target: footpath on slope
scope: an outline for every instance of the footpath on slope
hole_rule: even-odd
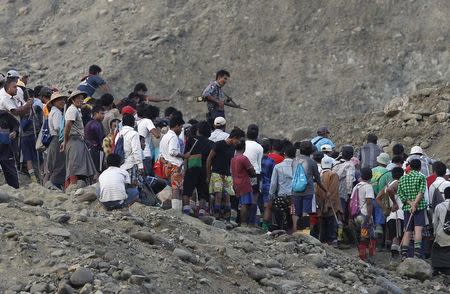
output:
[[[284,234],[263,235],[259,229],[239,228],[227,230],[225,224],[211,217],[201,220],[138,204],[132,206],[130,210],[107,212],[100,207],[91,187],[81,189],[70,195],[47,190],[36,183],[16,190],[5,185],[0,188],[0,293],[166,293],[170,292],[223,293],[448,293],[448,284],[443,276],[429,277],[429,266],[422,271],[420,261],[414,262],[401,275],[392,269],[373,266],[358,260],[355,254],[334,249],[307,235],[292,236]]]

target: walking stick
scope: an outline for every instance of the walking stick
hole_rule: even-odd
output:
[[[30,112],[30,116],[32,120],[33,131],[35,140],[37,140],[38,137],[37,134],[35,121],[36,115],[33,104],[31,106]],[[40,168],[40,155],[38,150],[36,150],[37,160],[37,170],[38,180],[40,184],[41,179]],[[25,89],[24,93],[28,99],[35,99],[30,97],[29,96],[28,89]]]

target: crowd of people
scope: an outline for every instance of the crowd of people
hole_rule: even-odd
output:
[[[228,130],[224,106],[240,107],[222,91],[231,75],[225,70],[218,71],[215,80],[206,87],[200,100],[207,102],[208,113],[205,120],[185,120],[181,111],[173,107],[166,108],[162,116],[154,103],[171,99],[147,95],[148,89],[144,83],[138,83],[127,97],[117,101],[101,75],[101,68],[93,64],[76,89],[66,95],[55,88],[42,85],[28,88],[29,76],[10,69],[1,81],[0,100],[0,164],[7,184],[15,188],[20,188],[18,173],[26,173],[33,182],[40,183],[49,189],[68,192],[97,182],[99,202],[108,210],[124,208],[136,202],[148,203],[148,181],[162,182],[170,186],[171,196],[160,204],[163,208],[170,208],[200,218],[210,215],[225,222],[242,226],[260,227],[264,231],[284,230],[294,235],[299,230],[307,232],[321,241],[341,249],[355,244],[362,260],[372,262],[376,251],[389,250],[393,259],[409,257],[430,258],[436,272],[450,273],[450,173],[444,163],[427,157],[419,146],[412,147],[408,156],[404,146],[398,143],[387,153],[378,146],[376,134],[367,134],[367,143],[358,148],[348,145],[337,148],[331,139],[327,126],[318,128],[316,137],[298,142],[283,139],[261,138],[258,125],[250,123],[245,131],[237,127]],[[103,94],[97,99],[92,97],[98,91]]]

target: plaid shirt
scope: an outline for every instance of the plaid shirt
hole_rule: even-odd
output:
[[[408,174],[405,175],[400,178],[398,188],[398,193],[399,197],[403,204],[403,210],[410,213],[411,207],[408,201],[414,201],[419,193],[424,193],[426,188],[426,180],[425,176],[418,172],[413,170]],[[423,196],[417,206],[417,210],[422,210],[426,208],[426,202]]]

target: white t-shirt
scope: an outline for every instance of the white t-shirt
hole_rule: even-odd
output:
[[[399,208],[396,212],[391,212],[389,216],[387,217],[386,222],[387,222],[392,219],[399,219],[404,220],[404,213],[402,209],[403,205],[403,204],[398,195],[397,193],[395,196],[395,200]],[[396,183],[397,181],[398,180],[394,180],[387,186],[390,187]],[[393,206],[393,203],[391,199],[389,199],[390,208],[391,207]],[[387,197],[388,197],[388,195],[384,196]]]
[[[0,88],[0,110],[4,110],[9,111],[16,109],[24,105],[25,103],[18,95],[14,96],[9,95],[4,88]],[[20,117],[18,116],[13,116],[19,121],[20,121]]]
[[[109,167],[99,176],[100,194],[99,201],[101,202],[118,201],[126,199],[128,197],[126,193],[125,184],[130,184],[131,179],[129,173],[125,170],[118,167]]]
[[[432,198],[436,189],[438,188],[442,195],[443,197],[444,195],[444,190],[448,187],[450,187],[450,181],[446,181],[445,179],[441,177],[437,177],[435,181],[430,185],[429,190],[429,204],[432,200]]]
[[[354,188],[359,188],[359,205],[361,214],[367,216],[368,212],[367,211],[367,205],[366,203],[367,199],[372,199],[373,202],[375,198],[373,189],[372,185],[369,184],[365,182],[361,182]]]
[[[224,131],[220,129],[215,129],[211,134],[209,138],[209,140],[214,141],[212,142],[217,142],[219,141],[228,139],[229,135],[229,134]]]
[[[137,125],[138,127],[138,131],[139,135],[145,138],[145,148],[143,152],[144,156],[144,158],[153,156],[152,155],[151,149],[152,151],[152,141],[151,130],[156,129],[156,128],[152,120],[146,118],[142,118]]]
[[[246,140],[245,145],[245,150],[244,155],[248,158],[252,165],[255,170],[256,175],[261,173],[261,166],[263,154],[263,148],[260,144],[255,141]]]

